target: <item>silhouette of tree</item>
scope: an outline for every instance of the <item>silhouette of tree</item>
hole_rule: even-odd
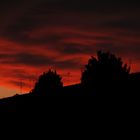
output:
[[[81,83],[86,86],[93,86],[93,84],[98,84],[102,85],[106,83],[107,82],[119,81],[126,80],[128,77],[130,72],[130,68],[127,64],[123,64],[123,62],[121,58],[115,56],[115,55],[108,52],[106,52],[98,51],[97,54],[97,58],[96,58],[92,56],[89,60],[87,65],[85,65],[85,68],[82,74]]]
[[[62,81],[61,80],[62,78],[57,73],[55,70],[49,70],[49,71],[42,74],[39,78],[39,79],[35,85],[35,86],[31,93],[36,94],[41,96],[45,96],[52,95],[57,93],[62,89],[63,85]]]

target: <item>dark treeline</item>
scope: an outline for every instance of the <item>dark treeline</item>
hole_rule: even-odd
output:
[[[115,55],[108,52],[97,51],[97,56],[96,58],[92,56],[89,60],[83,71],[81,75],[81,82],[78,84],[64,87],[62,81],[62,77],[54,70],[50,70],[47,72],[42,74],[39,78],[30,94],[34,96],[95,96],[93,97],[100,96],[127,96],[131,94],[137,94],[139,89],[138,85],[140,80],[140,74],[138,73],[130,73],[130,69],[132,69],[128,65],[123,63],[122,59],[120,57],[116,57]]]
[[[131,67],[126,64],[124,64],[121,58],[117,57],[113,54],[106,52],[98,51],[97,53],[97,57],[91,57],[85,67],[82,73],[81,74],[81,81],[79,84],[68,86],[63,86],[62,77],[54,70],[48,70],[48,72],[44,72],[39,78],[31,92],[27,94],[23,95],[17,95],[13,97],[1,100],[0,103],[0,109],[2,108],[3,109],[7,108],[11,111],[15,110],[21,110],[21,108],[32,108],[37,109],[37,106],[42,105],[41,108],[46,107],[46,103],[47,103],[47,107],[52,100],[50,97],[69,97],[82,97],[93,97],[92,100],[105,99],[124,99],[135,97],[139,97],[140,73],[130,73]],[[61,104],[57,99],[57,102],[58,103],[56,107]],[[71,102],[66,102],[67,100],[66,99],[65,104],[67,104]],[[56,102],[56,99],[53,98],[53,101],[55,100]]]

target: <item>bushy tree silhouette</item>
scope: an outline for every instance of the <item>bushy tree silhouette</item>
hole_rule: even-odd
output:
[[[36,83],[34,88],[31,93],[36,94],[42,96],[54,95],[55,94],[59,92],[60,92],[61,88],[62,90],[63,84],[61,80],[62,78],[57,73],[55,70],[49,70],[49,71],[44,73],[40,76],[38,81]]]
[[[122,81],[127,79],[129,75],[130,71],[130,67],[126,64],[124,64],[121,58],[115,56],[115,55],[108,52],[106,52],[98,51],[97,54],[97,58],[96,58],[92,56],[89,60],[87,65],[86,65],[84,70],[82,74],[81,83],[84,86],[90,86],[90,87],[94,85],[102,85],[107,83],[108,82]]]

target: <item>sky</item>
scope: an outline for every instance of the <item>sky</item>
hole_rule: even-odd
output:
[[[140,71],[140,15],[139,17],[140,9],[139,2],[134,0],[130,2],[125,0],[59,0],[1,0],[0,3],[0,80],[0,98],[14,95],[15,94],[27,92],[32,89],[35,82],[41,73],[53,67],[63,78],[64,85],[78,83],[80,80],[81,71],[91,55],[95,55],[98,50],[110,51],[123,58],[123,61],[131,65],[131,71],[136,72]]]

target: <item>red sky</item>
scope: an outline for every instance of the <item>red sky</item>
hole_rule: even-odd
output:
[[[131,63],[132,72],[140,71],[140,15],[139,17],[140,10],[139,5],[134,1],[130,3],[130,2],[124,0],[123,2],[119,0],[115,1],[107,0],[106,1],[100,0],[70,0],[66,1],[62,0],[12,0],[14,1],[6,0],[0,2],[0,10],[1,8],[0,17],[1,20],[0,25],[0,71],[0,98],[13,95],[20,92],[21,80],[23,84],[23,92],[27,92],[32,88],[34,83],[39,75],[50,68],[55,68],[63,77],[64,85],[76,83],[80,81],[81,70],[91,55],[95,55],[97,50],[104,50],[112,52],[123,58],[126,63]]]

